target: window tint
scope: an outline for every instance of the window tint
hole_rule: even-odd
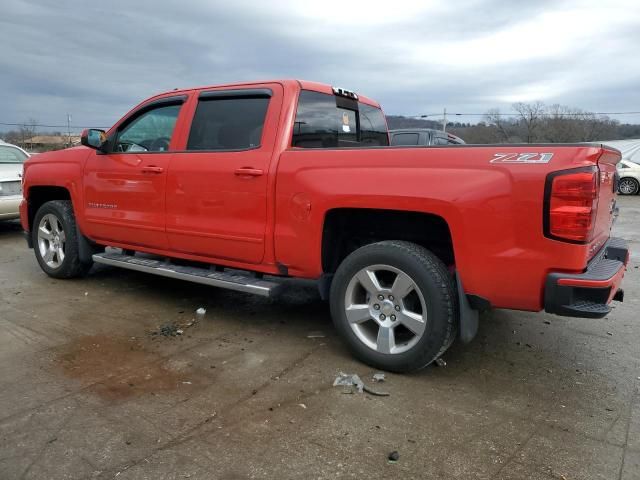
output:
[[[296,147],[309,148],[331,148],[351,146],[358,146],[363,144],[380,146],[389,144],[384,116],[381,110],[358,102],[353,101],[353,109],[338,107],[335,96],[313,91],[301,90],[294,127],[292,145]]]
[[[188,150],[227,150],[255,148],[260,146],[264,122],[270,98],[263,97],[257,98],[212,98],[208,99],[201,99],[198,104],[192,125],[187,147]]]
[[[392,139],[392,145],[414,145],[412,146],[418,145],[419,135],[418,133],[396,133],[398,134],[393,134]]]
[[[386,119],[381,109],[366,104],[360,103],[359,105],[361,136],[361,143],[366,144],[380,146],[389,146],[389,140]]]
[[[115,148],[115,152],[125,152],[166,151],[169,149],[169,145],[181,105],[170,105],[156,108],[148,111],[142,114],[127,125],[119,132]]]
[[[22,163],[26,160],[27,156],[21,151],[16,148],[11,147],[7,146],[0,146],[0,163]]]

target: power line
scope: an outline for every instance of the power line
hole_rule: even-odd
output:
[[[107,129],[110,127],[94,127],[84,126],[62,125],[53,125],[30,123],[10,123],[0,122],[0,125],[7,126],[35,127],[54,128],[60,128],[83,129],[88,128],[101,129]]]
[[[640,111],[616,112],[590,112],[586,111],[579,113],[541,113],[536,116],[572,116],[595,115],[639,115]],[[521,116],[521,113],[503,113],[499,112],[483,113],[454,113],[448,112],[447,115],[452,116]],[[429,113],[431,114],[411,115],[409,117],[417,118],[438,117],[442,117],[442,113]]]

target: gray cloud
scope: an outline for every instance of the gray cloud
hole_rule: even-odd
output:
[[[63,2],[15,0],[4,6],[0,24],[0,54],[4,70],[0,78],[0,122],[13,122],[32,117],[49,124],[64,124],[67,111],[73,115],[73,124],[109,126],[137,102],[157,92],[174,88],[265,78],[304,78],[344,86],[378,99],[390,114],[417,114],[439,112],[444,106],[451,112],[483,112],[496,106],[508,112],[511,102],[541,100],[547,103],[560,103],[596,111],[640,110],[640,65],[635,61],[640,43],[640,5],[633,1],[572,0],[528,2],[493,0],[363,2],[327,0],[321,3],[292,1],[260,2],[250,0],[171,2],[151,1]],[[619,119],[640,122],[640,116]]]

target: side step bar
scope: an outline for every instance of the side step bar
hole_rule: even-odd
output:
[[[94,262],[152,274],[238,291],[251,293],[266,297],[273,297],[282,284],[253,277],[249,275],[243,275],[221,271],[213,271],[209,269],[189,266],[176,265],[163,261],[110,252],[96,254],[92,256]]]

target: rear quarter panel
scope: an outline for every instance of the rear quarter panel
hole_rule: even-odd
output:
[[[329,210],[337,208],[371,208],[425,212],[441,216],[449,226],[453,241],[456,266],[467,292],[485,297],[496,307],[541,310],[544,279],[549,270],[576,272],[584,270],[589,254],[589,246],[574,245],[548,239],[543,234],[543,200],[546,175],[552,171],[595,164],[602,149],[588,146],[542,147],[452,146],[448,147],[404,147],[322,150],[289,149],[282,154],[279,162],[276,196],[275,255],[278,262],[287,265],[291,274],[314,279],[322,274],[321,245],[324,218]],[[495,153],[520,153],[525,152],[554,152],[550,163],[527,164],[491,163]]]

